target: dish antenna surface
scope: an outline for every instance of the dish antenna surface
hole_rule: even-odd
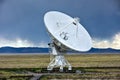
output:
[[[52,40],[52,43],[49,43],[49,45],[51,49],[51,54],[55,56],[54,57],[49,64],[47,68],[47,70],[51,70],[55,67],[60,67],[60,70],[63,71],[63,67],[68,67],[68,70],[72,70],[72,67],[68,61],[64,58],[64,54],[69,50],[82,51],[82,52],[90,50],[92,46],[92,43],[91,38],[89,34],[86,30],[79,22],[79,18],[73,18],[61,12],[55,11],[49,11],[51,12],[47,12],[44,17],[44,22]]]

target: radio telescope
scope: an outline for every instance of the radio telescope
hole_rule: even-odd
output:
[[[64,54],[69,50],[81,51],[82,52],[90,50],[92,46],[92,43],[91,38],[89,34],[86,30],[79,22],[79,18],[73,18],[61,12],[55,11],[49,11],[51,12],[47,12],[44,17],[44,22],[47,30],[50,35],[50,36],[52,40],[52,41],[49,45],[52,51],[51,52],[52,55],[54,55],[54,57],[49,64],[47,68],[47,70],[51,70],[55,67],[60,67],[60,71],[64,71],[63,70],[64,67],[68,67],[68,70],[72,70],[72,67],[70,63],[65,59]]]

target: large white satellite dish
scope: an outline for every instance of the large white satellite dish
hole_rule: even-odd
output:
[[[70,64],[68,62],[64,57],[63,54],[69,49],[77,51],[87,51],[91,49],[92,45],[91,37],[90,36],[83,26],[79,23],[79,19],[77,18],[73,18],[61,12],[55,11],[49,11],[51,12],[47,12],[44,17],[44,22],[49,33],[52,39],[52,43],[50,45],[51,49],[52,47],[52,51],[51,53],[56,56],[54,58],[48,66],[47,70],[52,70],[54,66],[55,67],[58,67],[59,65],[61,71],[62,69],[63,71],[63,67],[68,66],[68,69],[71,70],[72,68]]]

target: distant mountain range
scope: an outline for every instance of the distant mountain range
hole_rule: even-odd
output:
[[[46,48],[32,47],[22,47],[18,48],[12,47],[1,47],[0,49],[0,53],[48,53],[49,49],[50,48]]]
[[[0,49],[0,53],[48,53],[49,52],[49,48],[45,48],[35,47],[22,47],[18,48],[10,47],[1,47]],[[68,52],[77,53],[120,53],[120,50],[112,49],[110,48],[104,49],[92,48],[90,51],[86,52],[80,52],[74,51],[70,51]]]
[[[120,50],[109,48],[103,49],[97,48],[93,48],[89,51],[87,52],[90,53],[120,53]]]

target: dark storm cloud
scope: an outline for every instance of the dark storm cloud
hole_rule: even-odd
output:
[[[49,39],[48,35],[47,35],[43,20],[43,17],[46,12],[51,10],[55,10],[64,12],[72,16],[73,17],[80,17],[80,21],[82,25],[84,25],[87,30],[88,30],[92,37],[101,38],[108,38],[112,36],[118,32],[120,32],[120,16],[117,14],[119,13],[118,6],[116,2],[117,1],[119,2],[119,0],[74,0],[33,0],[5,0],[0,1],[0,10],[0,37],[6,37],[10,39],[18,37],[30,40],[36,43],[42,41],[48,41]]]
[[[119,9],[120,9],[120,0],[115,0],[116,4],[117,4]]]
[[[0,5],[2,2],[3,4],[5,0],[0,0]]]
[[[42,36],[39,35],[43,33],[42,37],[43,36],[45,35],[43,34],[45,33],[43,25],[42,26],[40,25],[44,23],[41,23],[42,17],[41,15],[40,17],[40,9],[38,8],[39,6],[38,7],[37,2],[32,2],[32,0],[27,0],[25,1],[21,0],[23,1],[17,0],[13,0],[9,1],[5,1],[7,2],[1,7],[3,7],[2,10],[0,18],[0,27],[1,27],[0,31],[0,35],[3,36],[12,38],[17,37],[25,38],[28,39],[26,38],[33,40],[40,39],[42,38],[38,38]],[[44,33],[42,32],[44,31]],[[45,37],[44,39],[46,39]]]

